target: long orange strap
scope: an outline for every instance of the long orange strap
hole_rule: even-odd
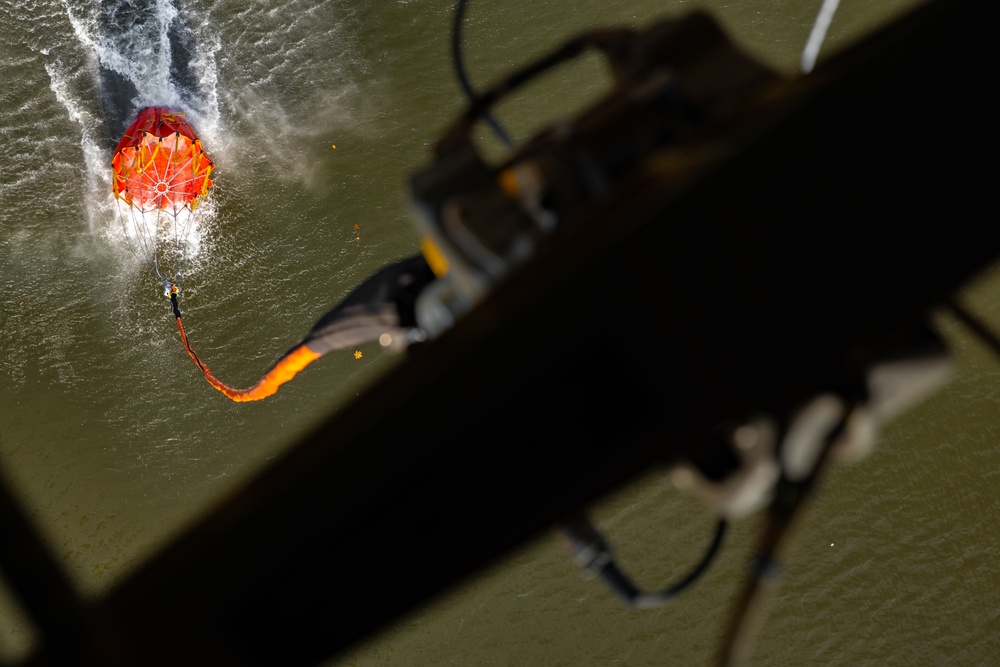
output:
[[[278,361],[254,386],[247,389],[238,389],[230,387],[215,376],[205,363],[201,361],[190,345],[182,323],[175,295],[171,295],[177,326],[186,351],[211,385],[235,402],[244,402],[261,400],[275,393],[281,385],[290,380],[300,371],[313,361],[321,356],[303,344],[296,347]]]

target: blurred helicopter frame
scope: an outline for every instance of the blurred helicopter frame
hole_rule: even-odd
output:
[[[9,494],[0,498],[0,565],[38,628],[40,642],[24,665],[311,665],[337,654],[649,468],[684,458],[712,460],[704,438],[717,424],[762,402],[779,413],[844,374],[845,362],[894,331],[911,326],[1000,256],[1000,227],[983,224],[997,147],[985,50],[999,8],[972,0],[935,0],[785,86],[766,106],[734,121],[724,136],[734,143],[721,155],[706,145],[704,151],[656,160],[645,176],[584,211],[570,233],[555,235],[439,337],[418,348],[391,374],[287,452],[242,492],[226,500],[103,598],[87,604],[78,599]],[[607,347],[643,350],[633,357],[593,354],[595,340]],[[664,327],[663,294],[683,327]],[[684,176],[699,157],[697,177]],[[915,225],[920,218],[948,224]]]

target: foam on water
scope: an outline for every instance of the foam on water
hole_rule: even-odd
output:
[[[135,247],[135,236],[144,230],[126,228],[111,193],[110,150],[140,107],[163,105],[186,114],[216,165],[216,186],[201,206],[183,238],[164,239],[160,253],[185,257],[189,273],[210,262],[204,255],[207,237],[219,224],[213,200],[224,197],[225,182],[258,171],[251,188],[275,193],[257,205],[278,205],[281,189],[255,185],[268,178],[286,185],[293,183],[317,189],[323,185],[311,160],[302,154],[302,146],[331,136],[331,125],[363,133],[364,124],[351,109],[359,106],[357,87],[345,70],[351,68],[350,38],[331,36],[339,29],[333,18],[338,10],[333,2],[307,3],[295,0],[268,8],[264,20],[246,15],[260,8],[246,8],[227,16],[217,3],[192,2],[181,5],[171,0],[131,0],[100,6],[69,0],[61,0],[70,39],[53,49],[45,65],[55,97],[77,129],[85,166],[87,226],[92,237],[100,238],[112,255],[122,258]],[[136,262],[125,258],[118,270],[133,275]],[[335,60],[325,51],[331,42],[344,45]],[[305,96],[287,94],[289,88],[311,91]],[[255,58],[235,60],[236,55],[253,51]],[[150,264],[150,256],[139,253],[138,262]],[[244,183],[233,191],[238,197],[248,186]],[[222,45],[221,33],[228,35],[225,49]],[[225,70],[226,87],[219,85]]]
[[[191,261],[190,267],[196,266],[206,228],[211,225],[212,206],[200,206],[194,221],[183,226],[183,236],[177,236],[175,227],[150,234],[144,227],[152,218],[122,216],[111,194],[110,147],[140,107],[156,105],[166,106],[184,113],[209,146],[218,122],[214,52],[219,39],[210,32],[195,36],[171,0],[129,1],[101,7],[63,3],[80,58],[71,66],[60,56],[45,65],[54,95],[80,133],[80,144],[85,166],[87,198],[85,209],[90,233],[103,239],[121,258],[123,249],[131,250],[140,264],[151,265],[155,254],[176,255]],[[143,234],[158,241],[160,248],[137,253],[136,235]],[[127,260],[120,268],[129,273],[135,272],[135,263]],[[84,75],[95,85],[83,87],[75,83]],[[218,151],[209,149],[209,154],[216,158]]]

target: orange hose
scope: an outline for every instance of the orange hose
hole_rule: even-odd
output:
[[[191,347],[183,327],[181,318],[178,314],[175,319],[184,346],[189,355],[202,372],[207,381],[215,388],[235,402],[244,402],[260,400],[274,394],[282,384],[290,380],[300,371],[320,356],[303,344],[295,348],[278,361],[254,386],[247,389],[238,389],[230,387],[217,378],[201,360]]]

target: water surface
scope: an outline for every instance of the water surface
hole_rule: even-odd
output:
[[[0,161],[0,468],[75,584],[86,596],[99,596],[224,495],[234,491],[321,419],[350,408],[350,400],[400,360],[372,345],[322,358],[265,402],[233,405],[205,383],[183,350],[156,277],[125,246],[110,194],[110,150],[135,111],[146,104],[172,105],[188,114],[217,165],[215,186],[193,238],[181,301],[191,342],[217,375],[234,386],[249,386],[331,306],[380,265],[416,251],[418,235],[403,192],[407,176],[427,163],[431,145],[464,105],[449,53],[454,3],[435,0],[237,2],[232,0],[141,0],[95,3],[78,0],[5,0],[0,7],[5,30],[0,42],[0,132],[4,148]],[[988,665],[1000,652],[996,556],[998,505],[997,390],[1000,366],[954,322],[940,320],[961,368],[955,382],[884,432],[873,457],[832,471],[794,544],[783,582],[753,656],[756,665]],[[748,559],[756,520],[738,524],[709,576],[674,606],[645,613],[623,609],[599,582],[583,578],[555,539],[541,539],[331,663],[337,665],[709,665]],[[587,27],[612,25],[644,26],[656,18],[707,7],[750,54],[792,76],[820,3],[795,0],[728,2],[473,2],[464,25],[466,62],[475,85],[484,87]],[[712,518],[705,508],[654,473],[595,508],[629,571],[650,588],[670,580],[697,558],[711,534]],[[584,105],[605,90],[607,76],[597,58],[588,58],[502,106],[497,114],[518,139]],[[820,56],[833,53],[908,9],[913,3],[843,1]],[[0,656],[22,655],[32,632],[8,597],[0,598]],[[971,308],[1000,326],[1000,274],[989,272],[967,290]]]

